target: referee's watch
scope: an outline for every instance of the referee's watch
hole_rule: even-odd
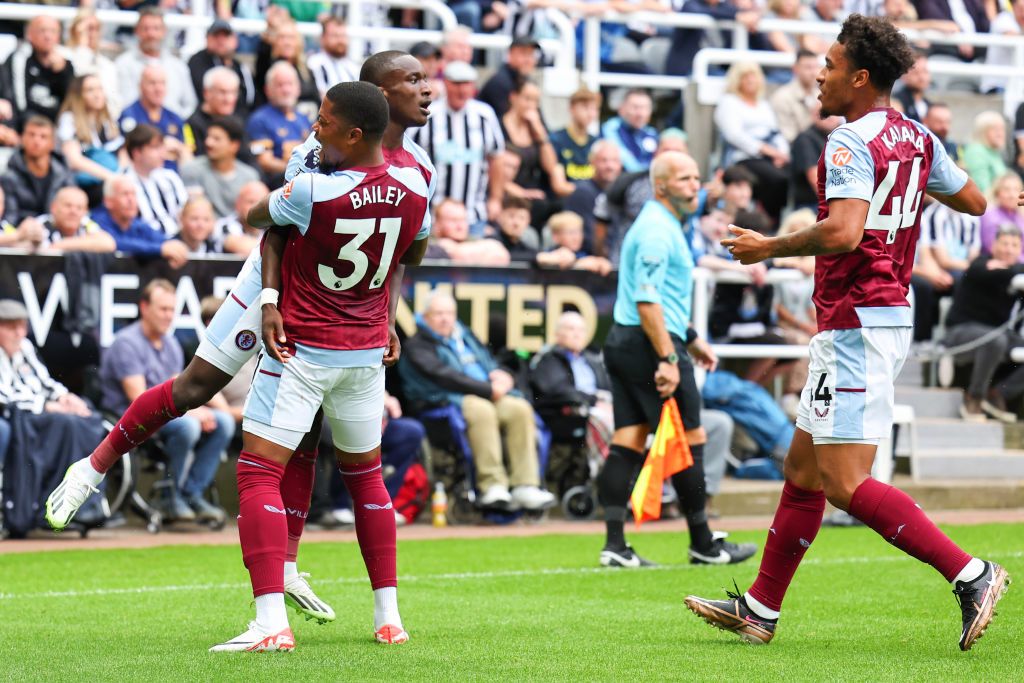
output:
[[[678,363],[679,359],[677,352],[672,352],[666,356],[659,358],[659,362],[663,362],[675,365]]]

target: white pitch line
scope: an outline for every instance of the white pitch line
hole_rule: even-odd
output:
[[[17,600],[146,594],[167,592],[236,590],[249,588],[251,584],[240,582],[157,586],[141,586],[125,588],[108,588],[62,591],[47,591],[31,593],[0,593],[0,600]],[[526,570],[513,570],[493,572],[469,572],[400,576],[400,582],[465,581],[544,576],[597,574],[612,577],[632,574],[629,570],[617,570],[601,567],[569,567]],[[906,555],[874,558],[856,557],[824,559],[813,558],[803,561],[802,565],[822,566],[852,564],[864,564],[906,562],[912,559]],[[367,584],[367,577],[330,577],[317,579],[315,584]],[[706,566],[685,564],[643,568],[643,572],[659,571],[706,570]],[[998,559],[1014,559],[1024,557],[1024,551],[992,553],[985,556]]]

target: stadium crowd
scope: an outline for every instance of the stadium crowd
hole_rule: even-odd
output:
[[[652,193],[648,167],[664,151],[688,151],[688,137],[711,136],[712,130],[683,131],[681,110],[639,88],[600,93],[581,88],[568,98],[567,126],[552,131],[541,110],[540,66],[545,58],[536,39],[550,36],[549,7],[583,18],[613,11],[685,12],[737,20],[751,31],[751,48],[794,53],[794,67],[764,71],[752,61],[730,67],[713,120],[721,143],[685,235],[696,263],[710,270],[745,272],[751,282],[717,286],[709,320],[712,341],[748,344],[804,344],[816,330],[811,300],[813,257],[771,263],[801,276],[768,285],[765,265],[741,266],[719,244],[731,223],[769,233],[801,229],[815,220],[819,157],[838,118],[819,118],[815,79],[827,44],[821,38],[756,30],[763,17],[837,21],[852,12],[887,16],[898,26],[956,33],[1024,34],[1024,0],[815,0],[671,0],[605,2],[450,0],[462,27],[446,32],[439,46],[419,42],[410,48],[434,83],[429,123],[411,134],[437,168],[429,258],[457,264],[613,272],[626,231]],[[0,68],[0,246],[58,252],[117,252],[182,268],[195,254],[248,255],[261,233],[246,224],[247,209],[282,181],[291,151],[307,137],[323,93],[336,82],[357,80],[364,55],[350,54],[345,18],[328,4],[261,0],[216,3],[203,50],[179,55],[178,38],[165,24],[164,11],[188,11],[189,3],[83,0],[68,26],[42,14],[23,25],[24,38]],[[462,407],[483,505],[542,509],[556,500],[538,477],[537,417],[584,416],[587,448],[605,453],[611,424],[604,368],[580,343],[579,316],[562,316],[556,343],[524,365],[513,350],[485,347],[455,317],[452,299],[432,297],[398,371],[403,391],[389,402],[384,452],[393,497],[409,477],[425,429],[409,418],[450,403]],[[932,88],[928,55],[1010,65],[1009,49],[919,44],[920,56],[895,93],[894,105],[929,127],[992,200],[980,221],[934,203],[926,206],[913,280],[916,342],[934,342],[944,298],[953,302],[948,324],[950,345],[975,340],[1008,318],[1014,301],[982,302],[993,269],[1012,274],[1023,268],[1024,213],[1016,206],[1024,170],[1024,103],[1011,126],[994,110],[977,115],[971,140],[950,140],[951,111]],[[137,395],[182,370],[184,353],[171,332],[174,285],[157,279],[140,292],[140,321],[120,331],[113,346],[82,361],[99,367],[98,407],[76,397],[50,371],[82,392],[81,373],[47,370],[26,338],[28,313],[17,301],[0,302],[0,402],[32,415],[67,414],[86,420],[119,410]],[[169,483],[157,505],[167,519],[221,519],[224,513],[204,496],[239,423],[246,371],[229,392],[167,426],[162,437]],[[668,41],[664,73],[687,75],[700,45],[729,45],[730,32],[601,23],[601,64],[604,71],[653,72],[642,48],[648,40]],[[1008,404],[1024,391],[1016,374],[998,381],[998,362],[1015,340],[1007,338],[962,359],[975,365],[962,412],[967,419],[1016,419]],[[745,381],[766,386],[783,375],[781,407],[792,416],[807,364],[764,357],[733,368]],[[725,411],[709,410],[708,492],[715,493],[727,459],[735,463],[734,419]],[[473,32],[505,32],[513,36],[504,63],[485,79],[467,37]],[[351,520],[340,482],[318,491],[320,520],[334,524]],[[94,11],[109,7],[140,10],[132,31],[103,28]],[[372,25],[422,26],[417,11],[378,11],[363,18]],[[227,19],[265,16],[269,28],[259,37],[237,35]],[[320,39],[303,38],[295,22],[315,20],[323,26]],[[748,453],[783,454],[786,444],[759,444],[747,439]],[[0,418],[0,465],[11,438],[9,422]],[[993,76],[981,82],[980,92],[998,93],[1006,82]],[[204,301],[204,315],[217,309],[213,300]]]

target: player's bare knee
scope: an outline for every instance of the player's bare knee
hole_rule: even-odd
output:
[[[176,408],[183,411],[190,410],[204,405],[230,381],[231,377],[214,366],[196,357],[175,380],[172,384],[172,400]]]
[[[821,475],[822,486],[827,500],[830,504],[839,509],[847,512],[856,486],[851,485],[851,482],[844,478],[833,476],[823,472]]]

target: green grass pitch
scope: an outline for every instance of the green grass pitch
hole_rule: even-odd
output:
[[[745,588],[756,574],[756,561],[733,567],[694,567],[684,563],[684,539],[677,532],[636,535],[633,542],[644,555],[667,564],[653,570],[603,570],[595,567],[601,540],[593,535],[399,542],[400,607],[412,640],[404,646],[381,646],[372,641],[372,596],[355,543],[308,543],[300,553],[300,570],[312,572],[313,588],[337,610],[338,621],[321,626],[290,613],[297,644],[294,654],[210,654],[206,647],[240,633],[254,613],[238,546],[185,547],[0,555],[0,680],[23,681],[389,681],[806,681],[1024,681],[1024,605],[1020,585],[1012,586],[993,625],[971,653],[958,651],[959,611],[948,585],[930,568],[908,558],[864,529],[823,529],[790,590],[776,639],[769,647],[753,647],[706,625],[685,609],[681,599],[690,593],[720,597],[734,579]],[[1024,527],[1009,525],[948,527],[951,536],[968,550],[1003,563],[1014,578],[1024,579]],[[763,532],[733,533],[735,539],[763,542]]]

